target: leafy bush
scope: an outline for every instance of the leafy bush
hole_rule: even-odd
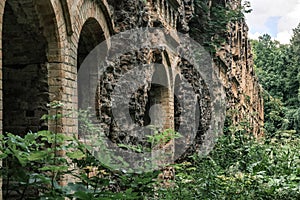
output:
[[[177,176],[176,181],[177,187],[166,191],[160,191],[160,194],[163,199],[255,199],[300,199],[300,139],[287,132],[285,135],[281,134],[271,138],[262,138],[258,140],[248,135],[238,133],[234,135],[226,135],[220,138],[215,148],[209,155],[204,157],[196,156],[192,157],[190,162],[183,163],[177,166]]]
[[[4,199],[65,199],[65,198],[86,200],[95,199],[141,199],[145,194],[149,195],[153,194],[155,180],[159,172],[155,172],[140,174],[127,173],[119,171],[114,171],[98,161],[89,151],[91,147],[78,139],[77,136],[69,136],[60,133],[48,131],[41,131],[36,133],[28,133],[23,137],[9,133],[0,136],[0,158],[3,162],[1,169],[2,178],[4,182],[3,193]],[[43,119],[51,120],[56,126],[58,121],[63,116],[58,112],[62,105],[58,102],[55,102],[50,105],[56,111],[54,115],[44,116]],[[86,118],[81,123],[84,132],[95,131],[91,121]],[[101,141],[92,141],[103,146],[101,138],[97,138]],[[115,159],[106,154],[107,160]],[[81,112],[80,115],[84,115],[88,112]]]
[[[20,199],[63,199],[67,198],[80,200],[103,199],[228,199],[300,199],[300,138],[292,131],[278,132],[269,137],[257,139],[247,133],[247,122],[236,126],[229,126],[224,136],[220,137],[213,151],[208,156],[194,155],[185,162],[172,165],[176,170],[176,178],[170,187],[165,187],[157,180],[160,170],[146,173],[131,173],[113,170],[98,161],[94,156],[89,153],[89,146],[81,142],[75,137],[48,131],[41,131],[37,133],[29,133],[22,137],[12,134],[0,135],[1,151],[0,157],[3,162],[1,172],[5,187],[3,191],[4,199],[16,197]],[[46,116],[47,119],[57,121],[60,116],[57,111],[54,116]],[[177,137],[179,134],[167,129],[166,136]],[[81,125],[85,127],[93,128],[91,122],[87,121],[87,126]],[[60,109],[56,104],[55,109]]]
[[[5,180],[10,178],[10,192],[14,192],[24,199],[36,199],[37,195],[42,199],[62,199],[66,197],[78,199],[300,199],[300,139],[294,136],[292,132],[288,132],[269,138],[258,140],[246,134],[225,135],[220,138],[213,151],[207,156],[202,157],[197,155],[190,157],[188,161],[174,165],[176,172],[175,188],[167,188],[159,186],[155,180],[158,175],[158,171],[141,174],[129,174],[113,171],[101,165],[90,155],[86,151],[84,145],[74,138],[58,135],[57,141],[67,140],[69,144],[60,146],[56,150],[67,149],[72,150],[62,157],[56,157],[51,148],[47,148],[53,141],[54,136],[47,132],[29,133],[23,138],[10,134],[5,137],[1,135],[2,150],[1,158],[9,158],[10,166],[4,165],[2,172]],[[61,187],[59,183],[63,174],[73,178],[73,182]]]

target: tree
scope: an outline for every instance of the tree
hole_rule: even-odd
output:
[[[300,76],[300,24],[294,29],[293,30],[293,35],[290,44],[289,54],[291,59],[291,63],[287,67],[287,71],[285,83],[286,83],[285,87],[286,97],[285,95],[286,100],[287,114],[287,116],[290,122],[290,127],[293,127],[299,134],[300,130]]]
[[[285,74],[285,70],[284,66],[288,66],[288,60],[285,53],[289,47],[286,45],[282,45],[277,41],[273,41],[270,35],[265,34],[262,36],[260,36],[258,41],[252,41],[253,48],[255,53],[254,61],[257,72],[258,77],[264,89],[268,91],[269,94],[275,98],[283,99],[284,93],[282,89],[285,84],[284,81]]]
[[[251,40],[252,44],[254,56],[255,69],[261,84],[265,90],[264,101],[265,99],[265,127],[268,133],[274,134],[277,130],[296,130],[299,134],[300,125],[299,93],[299,76],[300,54],[300,25],[294,30],[294,34],[291,40],[291,45],[284,45],[275,40],[272,40],[271,36],[267,34],[260,36],[258,40]]]

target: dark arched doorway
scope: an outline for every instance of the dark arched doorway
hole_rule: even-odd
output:
[[[50,81],[50,72],[54,68],[58,70],[57,66],[60,58],[57,26],[55,14],[50,0],[45,0],[41,1],[33,0],[22,1],[18,0],[6,0],[4,5],[2,31],[2,78],[3,91],[1,101],[3,108],[3,133],[8,132],[19,135],[24,135],[28,132],[35,132],[49,129],[48,123],[40,118],[49,112],[48,104],[51,100],[50,93],[55,91],[54,83]],[[22,183],[15,180],[15,176],[19,170],[12,170],[2,174],[3,180],[2,190],[4,199],[15,199],[20,197],[19,192],[26,191],[23,196],[26,198],[28,193],[36,193],[39,191],[30,190]],[[8,158],[5,162],[5,166],[8,170],[11,164]]]
[[[49,73],[51,66],[51,62],[57,63],[58,53],[57,29],[55,19],[55,15],[50,1],[47,0],[41,1],[28,0],[30,1],[6,0],[3,18],[2,42],[3,46],[2,50],[3,56],[2,66],[3,80],[3,132],[10,132],[16,134],[23,135],[30,131],[35,132],[44,129],[48,129],[48,124],[40,119],[44,114],[48,114],[48,109],[47,104],[50,102]]]
[[[89,18],[84,24],[81,31],[79,39],[77,54],[77,70],[78,74],[77,79],[78,109],[82,111],[89,110],[91,115],[93,115],[89,117],[94,117],[96,114],[95,108],[96,104],[96,87],[98,83],[99,79],[98,64],[99,66],[99,58],[103,56],[107,52],[98,52],[97,46],[102,42],[105,41],[104,33],[100,25],[97,20],[93,18]],[[79,119],[78,124],[79,137],[83,137],[85,130],[83,120]],[[103,50],[103,46],[101,46],[101,50]],[[79,118],[83,117],[79,114]]]

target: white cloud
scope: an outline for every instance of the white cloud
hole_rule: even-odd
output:
[[[248,34],[248,37],[251,39],[256,39],[257,40],[259,36],[263,35],[262,34],[258,32],[255,32],[253,35],[250,31]]]
[[[299,24],[300,20],[300,1],[298,1],[298,3],[294,5],[294,7],[289,13],[285,13],[283,16],[280,20],[278,24],[278,30],[281,31],[291,30],[297,26]]]
[[[282,31],[284,32],[280,32],[275,36],[277,37],[272,38],[278,41],[280,41],[280,43],[284,44],[288,44],[290,40],[292,33],[291,31]],[[255,32],[254,34],[250,32],[249,31],[248,36],[251,40],[252,39],[258,40],[259,36],[262,36],[263,34],[259,32]]]
[[[283,44],[288,44],[292,35],[291,31],[282,31],[284,32],[279,32],[275,38],[275,40],[279,41]]]
[[[249,34],[250,38],[258,36],[256,35],[261,35],[270,31],[266,24],[266,23],[270,17],[280,17],[278,24],[274,24],[275,31],[277,28],[277,36],[273,39],[276,39],[283,43],[288,43],[289,40],[292,34],[292,29],[296,27],[300,21],[300,0],[249,0],[251,3],[251,8],[254,10],[250,14],[246,14],[246,20],[250,30]]]

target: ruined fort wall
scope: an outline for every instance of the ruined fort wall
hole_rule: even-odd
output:
[[[0,131],[23,133],[29,130],[35,131],[45,129],[53,130],[55,125],[38,120],[44,114],[53,114],[52,110],[48,110],[47,103],[57,100],[64,104],[61,114],[68,114],[82,105],[86,106],[83,100],[78,99],[77,91],[80,96],[84,96],[86,87],[78,86],[77,75],[80,65],[93,48],[102,42],[106,42],[107,52],[115,50],[107,39],[117,33],[139,27],[154,27],[163,28],[167,31],[178,31],[188,35],[193,27],[190,22],[194,15],[194,7],[193,0],[129,0],[123,1],[109,0],[0,0]],[[145,133],[130,134],[123,130],[119,129],[112,115],[111,106],[111,92],[117,85],[119,78],[137,65],[145,66],[155,62],[165,67],[161,72],[166,75],[167,88],[151,84],[154,67],[144,68],[144,72],[150,76],[145,81],[145,85],[133,94],[129,105],[132,119],[135,123],[141,126],[149,125],[149,108],[159,102],[164,110],[166,121],[163,128],[173,128],[177,130],[179,126],[185,126],[185,130],[189,130],[189,122],[195,119],[181,119],[182,109],[180,102],[184,97],[185,89],[177,85],[186,78],[195,91],[201,118],[197,119],[199,127],[196,131],[196,139],[191,141],[187,136],[181,143],[175,143],[175,152],[184,145],[189,145],[188,149],[181,158],[196,151],[202,142],[201,137],[208,128],[211,117],[210,99],[207,86],[200,75],[189,62],[166,50],[149,48],[136,52],[128,52],[113,62],[110,67],[102,76],[99,86],[100,93],[97,98],[97,114],[103,128],[113,141],[128,144],[144,144]],[[212,67],[216,69],[226,91],[228,116],[235,125],[245,121],[249,123],[249,130],[256,135],[262,135],[263,117],[263,109],[262,90],[255,76],[253,68],[253,57],[249,40],[247,34],[248,28],[243,19],[229,24],[226,40],[217,51]],[[78,121],[76,115],[68,115],[60,120],[57,132],[69,134],[78,133]],[[240,1],[223,1],[224,6],[239,5]]]
[[[188,34],[192,27],[189,23],[194,13],[193,0],[150,0],[146,1],[130,0],[126,1],[58,0],[31,0],[25,1],[8,0],[0,2],[0,46],[0,67],[1,71],[0,96],[0,125],[0,129],[3,130],[3,107],[9,119],[5,121],[8,126],[16,126],[8,129],[15,130],[19,127],[23,128],[22,120],[28,121],[28,128],[35,131],[40,129],[45,125],[37,119],[47,113],[46,104],[54,100],[62,101],[65,105],[63,113],[67,113],[78,108],[78,98],[73,94],[77,92],[77,74],[80,64],[86,55],[97,45],[117,33],[137,27],[158,27],[170,30],[175,30]],[[249,121],[255,135],[259,135],[263,122],[263,105],[260,87],[254,75],[251,49],[247,35],[248,29],[246,23],[242,20],[228,25],[229,29],[227,41],[217,53],[219,60],[214,66],[217,70],[227,92],[228,109],[236,111],[231,116],[235,124],[244,120]],[[116,81],[108,77],[119,77],[136,64],[147,64],[158,60],[164,57],[165,61],[159,61],[172,72],[167,79],[175,86],[176,77],[190,77],[189,81],[198,86],[199,102],[204,100],[206,86],[197,75],[188,76],[193,73],[188,63],[169,52],[156,52],[152,50],[137,56],[129,53],[115,63],[113,72],[108,72],[102,81],[103,91],[109,89]],[[142,89],[138,91],[136,97],[132,102],[134,112],[133,117],[136,122],[141,125],[145,124],[145,115],[149,93],[152,85],[147,85]],[[166,105],[172,108],[166,108],[172,120],[168,126],[177,128],[180,123],[179,105],[172,95],[165,95],[168,99]],[[101,92],[99,110],[104,110],[99,114],[102,121],[108,130],[114,129],[110,109],[102,106],[109,98],[107,93]],[[76,116],[70,116],[62,118],[58,132],[73,133],[78,131]],[[206,129],[207,123],[210,119],[209,100],[202,103],[201,127],[200,136]],[[16,105],[12,98],[26,91],[27,97],[21,96]],[[44,85],[43,89],[29,85]],[[108,51],[111,47],[108,41],[107,45]],[[20,65],[26,71],[22,72]],[[29,42],[28,38],[36,41]],[[19,51],[27,48],[26,52]],[[5,8],[5,3],[10,4]],[[24,81],[17,84],[18,80]],[[22,90],[17,90],[25,85]],[[20,133],[26,130],[20,129]],[[13,72],[17,70],[20,74]],[[19,6],[15,2],[20,2]]]
[[[256,136],[263,136],[264,113],[263,106],[262,88],[259,83],[254,71],[253,55],[251,49],[250,39],[248,37],[248,27],[244,19],[240,19],[228,24],[226,36],[226,40],[217,51],[216,56],[221,61],[216,63],[220,70],[220,76],[226,89],[227,97],[227,116],[234,126],[244,124],[245,129],[246,128]],[[224,6],[236,10],[240,8],[241,4],[241,0],[226,0]]]
[[[228,118],[234,125],[243,124],[249,124],[245,127],[255,135],[259,135],[263,134],[262,130],[263,124],[263,109],[262,90],[255,75],[253,67],[253,58],[251,50],[250,42],[248,38],[248,28],[244,20],[239,20],[228,24],[228,32],[223,36],[225,41],[217,50],[216,54],[211,56],[214,57],[214,67],[219,74],[221,80],[226,91],[227,101]],[[146,2],[138,1],[125,1],[120,4],[110,4],[114,14],[113,17],[114,23],[117,28],[117,32],[127,30],[133,27],[160,27],[169,30],[175,30],[185,34],[189,34],[192,28],[196,28],[190,22],[194,15],[194,3],[192,0],[180,1],[155,0]],[[236,9],[240,7],[240,1],[218,1],[218,3],[228,9]],[[210,112],[206,105],[201,109],[204,111],[202,126],[202,130],[199,134],[203,134],[206,129],[205,121],[209,121]],[[183,69],[179,69],[175,73],[182,75]],[[209,6],[216,2],[208,1]],[[119,20],[120,17],[127,20]],[[202,89],[206,87],[200,84]],[[132,9],[121,9],[129,7]],[[194,83],[195,80],[188,80]],[[197,41],[200,43],[203,41]],[[201,78],[199,77],[199,83]]]

